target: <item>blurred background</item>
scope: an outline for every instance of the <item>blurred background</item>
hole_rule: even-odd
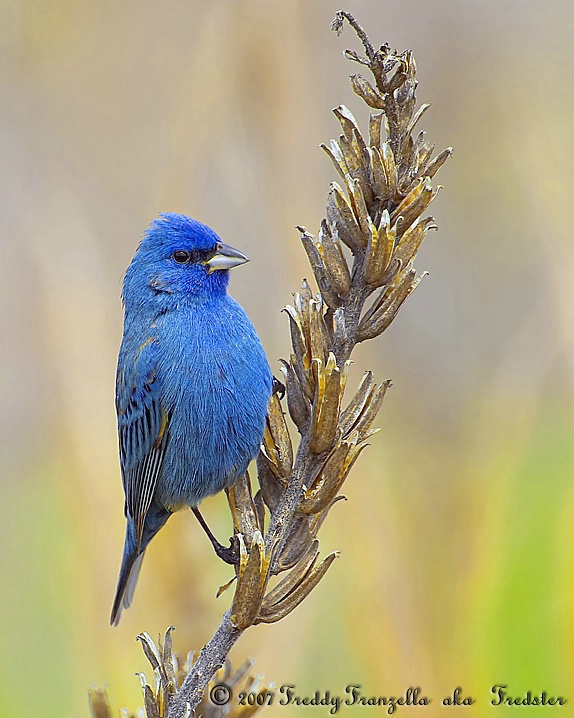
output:
[[[365,128],[368,113],[349,88],[348,75],[358,69],[341,56],[345,47],[360,48],[347,27],[339,40],[328,28],[340,0],[165,0],[161,3],[131,0],[3,0],[0,36],[0,247],[1,253],[0,468],[0,716],[87,717],[87,688],[107,685],[114,707],[142,705],[137,671],[150,671],[135,637],[143,629],[154,635],[174,623],[176,650],[198,649],[211,636],[231,596],[214,599],[217,588],[232,576],[215,558],[190,513],[174,516],[148,551],[134,604],[115,631],[107,625],[125,531],[113,401],[115,364],[122,328],[120,281],[145,226],[160,211],[181,211],[203,220],[253,259],[232,276],[232,292],[248,311],[261,335],[273,368],[288,351],[287,318],[280,311],[309,270],[294,225],[317,230],[334,170],[317,145],[339,133],[331,108],[345,102]],[[434,0],[346,0],[375,43],[414,49],[419,71],[419,102],[434,102],[421,124],[439,150],[451,144],[456,152],[438,176],[445,188],[432,208],[441,230],[429,236],[416,266],[431,271],[387,333],[356,353],[355,367],[395,381],[380,417],[381,430],[345,485],[349,501],[336,506],[321,533],[323,551],[341,549],[341,558],[304,605],[278,625],[251,628],[233,651],[234,662],[253,655],[267,682],[294,683],[301,694],[320,689],[342,694],[347,683],[359,683],[367,695],[400,695],[411,685],[433,698],[432,715],[490,715],[490,687],[504,682],[512,695],[544,691],[574,700],[574,242],[571,219],[574,97],[574,5],[568,0]],[[222,539],[231,533],[226,504],[222,496],[206,501],[205,513]],[[458,686],[478,701],[471,709],[443,709],[439,702]],[[271,709],[266,714],[299,715],[307,709]],[[419,715],[422,710],[399,709],[399,715]]]

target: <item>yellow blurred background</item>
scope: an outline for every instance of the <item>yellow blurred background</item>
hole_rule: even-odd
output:
[[[308,270],[294,224],[318,228],[333,169],[317,145],[339,133],[331,108],[345,102],[365,127],[367,113],[349,87],[348,75],[359,70],[341,57],[344,47],[360,48],[347,27],[339,40],[328,28],[340,0],[308,0],[4,0],[0,6],[0,214],[2,265],[1,299],[0,526],[0,717],[87,717],[87,688],[107,685],[115,707],[142,705],[137,671],[150,671],[135,637],[143,629],[155,636],[173,622],[175,649],[199,648],[212,634],[231,594],[215,599],[215,592],[232,574],[216,560],[190,513],[174,516],[149,549],[133,606],[115,631],[107,625],[125,531],[113,401],[115,362],[121,335],[120,280],[146,224],[161,211],[183,211],[208,223],[253,261],[232,274],[232,292],[256,323],[274,369],[289,350],[286,317],[279,312]],[[341,549],[342,556],[307,602],[280,624],[250,629],[233,651],[235,663],[251,655],[268,682],[296,684],[301,694],[325,689],[342,694],[347,683],[360,683],[369,695],[398,695],[415,685],[434,700],[430,708],[399,709],[399,715],[492,715],[490,687],[505,682],[513,695],[544,691],[574,700],[574,412],[574,249],[571,175],[574,156],[574,4],[569,0],[418,0],[347,0],[345,7],[356,15],[376,43],[414,49],[419,71],[419,101],[434,102],[421,124],[439,150],[453,144],[455,153],[438,178],[445,188],[432,208],[441,230],[429,236],[417,266],[431,272],[386,334],[356,353],[356,373],[368,368],[395,381],[380,418],[381,430],[345,486],[349,502],[337,505],[321,533],[323,550]],[[230,535],[230,519],[222,496],[206,501],[205,512],[221,539]],[[442,708],[440,700],[458,686],[478,701],[470,708]],[[314,709],[270,708],[266,715],[295,716]],[[382,711],[346,708],[343,715],[379,715]],[[528,709],[498,708],[497,716],[514,715]]]

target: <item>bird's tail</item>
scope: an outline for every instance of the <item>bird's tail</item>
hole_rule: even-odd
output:
[[[117,626],[119,622],[123,608],[129,608],[132,602],[135,589],[145,551],[138,553],[130,540],[129,532],[131,527],[128,526],[121,567],[110,619],[111,625]]]
[[[114,601],[112,609],[110,621],[113,626],[118,625],[123,608],[129,608],[132,602],[133,596],[145,550],[150,541],[166,522],[172,512],[157,504],[152,502],[145,519],[143,534],[138,546],[134,522],[128,516],[123,557]]]

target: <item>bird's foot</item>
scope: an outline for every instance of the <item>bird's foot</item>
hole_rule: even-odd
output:
[[[228,564],[233,565],[239,564],[239,542],[236,536],[232,536],[230,539],[230,546],[226,547],[216,541],[213,545],[216,555],[221,559]]]
[[[239,562],[239,542],[236,536],[230,537],[230,546],[228,547],[223,546],[215,537],[209,528],[199,510],[197,507],[192,507],[192,510],[209,539],[217,556],[230,565],[237,565]]]
[[[280,400],[284,399],[286,388],[284,384],[273,375],[272,394],[277,394]]]

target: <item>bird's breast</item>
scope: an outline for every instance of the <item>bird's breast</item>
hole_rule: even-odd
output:
[[[243,310],[194,314],[177,319],[164,329],[160,338],[160,375],[164,401],[170,414],[169,442],[162,473],[166,501],[172,506],[197,503],[203,497],[221,490],[235,481],[258,451],[263,432],[271,388],[271,374],[260,342]]]

